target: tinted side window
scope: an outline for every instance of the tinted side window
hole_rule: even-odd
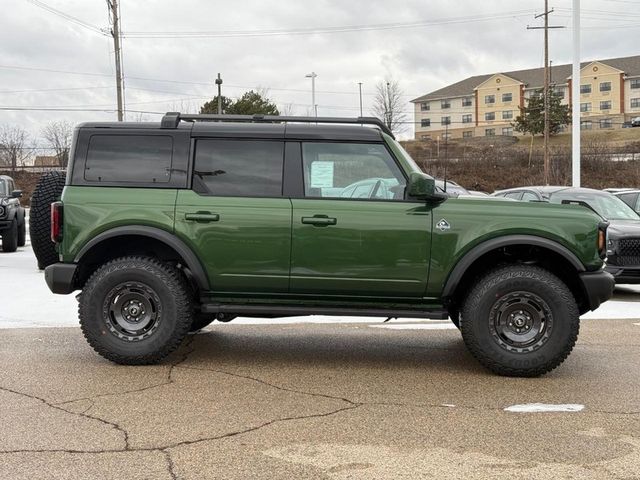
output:
[[[337,198],[354,198],[396,200],[403,200],[406,181],[391,155],[382,144],[317,143],[303,143],[304,190],[306,197]]]
[[[523,201],[538,201],[539,199],[537,195],[531,192],[524,192],[522,198]]]
[[[504,195],[507,199],[508,198],[519,200],[521,198],[522,194],[522,192],[518,191],[516,192],[509,192]]]
[[[284,143],[277,141],[239,140],[197,140],[193,180],[193,188],[196,192],[216,196],[278,197],[282,195],[282,188],[284,153]]]
[[[0,180],[0,196],[8,195],[7,194],[7,189],[5,185],[5,181],[1,179]]]
[[[170,180],[172,160],[173,140],[170,136],[134,135],[93,135],[89,143],[84,175],[85,180],[99,182],[146,183],[165,183]]]
[[[619,198],[625,202],[625,203],[633,208],[635,207],[637,198],[638,197],[638,193],[625,193],[627,194],[622,194],[618,195]]]

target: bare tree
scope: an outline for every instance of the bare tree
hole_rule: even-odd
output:
[[[295,114],[295,107],[293,103],[286,103],[281,105],[280,111],[281,115],[286,116],[294,116]]]
[[[23,128],[16,126],[4,125],[0,127],[0,166],[9,167],[14,174],[17,167],[25,164],[27,159],[33,154],[33,148],[29,134]]]
[[[68,163],[73,132],[73,128],[72,124],[65,120],[60,121],[53,121],[46,125],[41,134],[54,152],[60,167],[66,168]]]
[[[398,81],[389,77],[376,85],[376,92],[374,100],[373,111],[374,115],[379,118],[395,133],[400,133],[405,129],[406,115],[403,110],[404,104],[402,99],[403,93]]]

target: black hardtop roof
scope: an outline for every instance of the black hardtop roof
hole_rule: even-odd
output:
[[[167,113],[161,122],[90,122],[77,125],[81,129],[156,130],[190,130],[193,136],[269,138],[333,140],[382,141],[381,131],[391,134],[378,118],[291,117],[220,115],[184,115],[177,113]],[[379,128],[373,128],[362,125],[373,125]]]

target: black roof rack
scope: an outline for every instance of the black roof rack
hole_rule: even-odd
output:
[[[390,129],[379,119],[375,117],[359,117],[353,118],[331,117],[313,117],[281,116],[263,115],[259,114],[253,115],[202,114],[182,114],[178,112],[168,112],[163,117],[161,121],[161,128],[171,129],[176,128],[181,121],[188,121],[193,122],[197,121],[240,122],[272,123],[289,122],[307,123],[340,124],[375,125],[388,135],[395,138]]]

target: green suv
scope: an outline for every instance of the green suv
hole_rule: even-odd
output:
[[[45,269],[46,282],[54,293],[67,294],[79,289],[79,321],[87,341],[101,355],[120,364],[148,364],[158,362],[180,344],[189,331],[201,328],[214,320],[227,321],[237,316],[272,317],[319,314],[453,319],[472,354],[490,370],[503,375],[536,376],[552,370],[568,356],[577,338],[580,316],[611,297],[614,281],[602,268],[606,249],[606,224],[590,210],[577,206],[540,204],[449,197],[435,190],[433,178],[423,173],[378,119],[194,115],[167,113],[160,123],[85,123],[77,128],[61,201],[51,205],[51,232],[60,260]]]

